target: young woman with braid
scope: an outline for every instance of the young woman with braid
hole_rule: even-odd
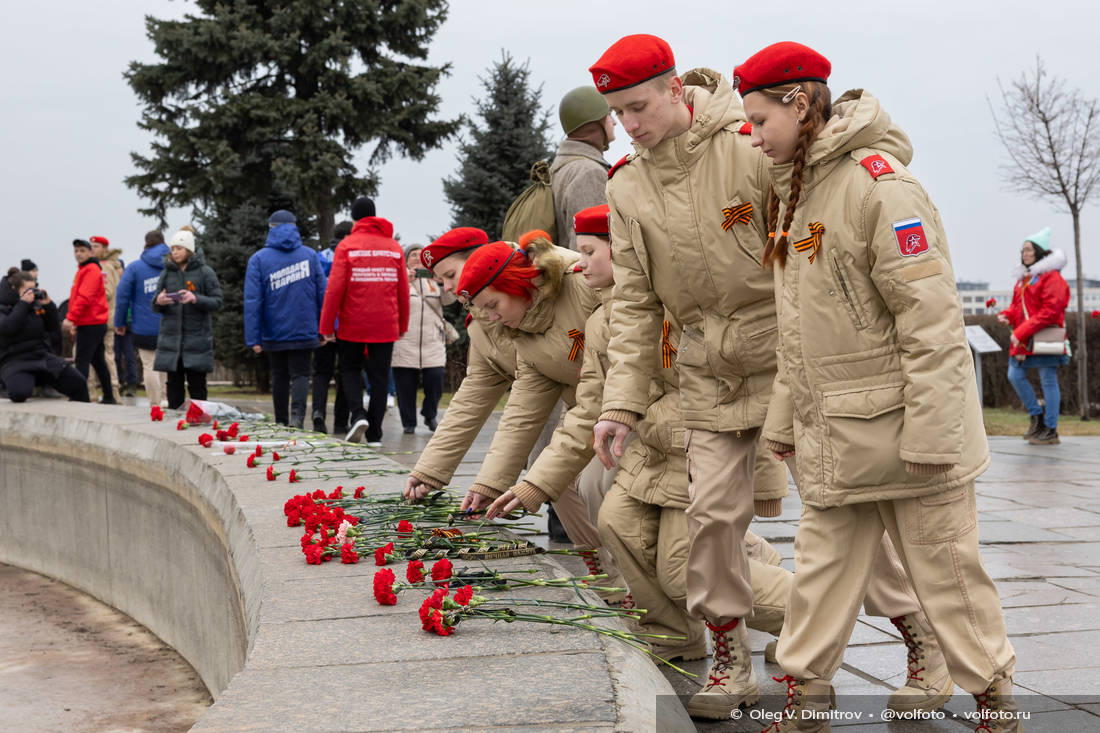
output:
[[[1011,680],[1015,658],[1007,637],[996,588],[983,568],[978,550],[974,481],[989,464],[989,453],[946,239],[937,210],[906,166],[913,154],[908,140],[871,95],[855,89],[830,104],[828,59],[803,45],[786,42],[764,48],[733,72],[752,128],[752,143],[772,159],[765,263],[775,278],[779,333],[779,369],[763,431],[769,448],[794,468],[804,507],[795,541],[796,573],[777,654],[790,690],[790,716],[771,725],[768,731],[828,731],[828,719],[820,716],[835,698],[830,681],[840,664],[885,530],[898,550],[955,682],[976,697],[981,720],[977,731],[1019,731]]]

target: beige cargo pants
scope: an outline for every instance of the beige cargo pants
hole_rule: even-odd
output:
[[[840,665],[874,566],[882,554],[883,532],[888,533],[943,651],[954,682],[971,694],[981,694],[996,677],[1012,674],[1016,657],[1007,637],[997,590],[983,567],[979,553],[974,487],[972,483],[930,496],[863,503],[820,509],[804,505],[795,543],[796,570],[785,623],[776,655],[785,672],[797,678],[831,680]]]

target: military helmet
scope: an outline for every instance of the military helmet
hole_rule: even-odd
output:
[[[559,105],[559,118],[564,132],[568,135],[586,123],[603,120],[609,112],[609,106],[602,94],[593,86],[582,86],[572,90],[563,97]]]

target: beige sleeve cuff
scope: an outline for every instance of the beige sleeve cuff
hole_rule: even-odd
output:
[[[626,410],[608,410],[599,416],[600,421],[608,420],[620,423],[626,425],[632,430],[636,430],[639,419],[639,415],[633,412]]]
[[[492,500],[497,499],[503,492],[497,490],[489,486],[475,482],[469,489],[469,491],[486,497]]]
[[[444,483],[433,477],[414,469],[410,473],[410,475],[420,481],[424,484],[436,490],[442,489],[444,487]]]
[[[957,464],[936,464],[914,463],[906,461],[905,466],[906,471],[914,476],[929,477],[950,471]]]
[[[530,482],[522,481],[520,483],[512,487],[512,491],[519,500],[527,511],[533,513],[538,511],[544,503],[548,501],[549,497],[545,492]]]
[[[785,453],[795,449],[794,445],[779,442],[774,440],[769,439],[765,441],[766,449],[779,453]]]
[[[754,514],[759,517],[765,518],[778,517],[782,512],[782,499],[777,498],[773,499],[754,500]]]

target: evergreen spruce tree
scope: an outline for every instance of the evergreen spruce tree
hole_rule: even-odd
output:
[[[410,62],[426,58],[430,41],[446,17],[446,0],[386,0],[370,3],[347,0],[316,0],[307,3],[279,0],[195,0],[201,13],[176,21],[146,17],[147,32],[161,61],[151,64],[132,62],[125,76],[144,107],[140,127],[154,135],[152,155],[131,154],[138,172],[124,181],[152,204],[141,212],[163,218],[169,206],[192,206],[206,215],[228,212],[245,203],[267,200],[275,191],[285,191],[296,204],[298,219],[314,220],[322,243],[331,237],[336,212],[359,196],[374,194],[379,180],[373,169],[359,176],[352,157],[363,145],[372,144],[371,164],[382,163],[395,152],[418,159],[457,130],[457,121],[432,120],[440,100],[434,88],[448,68]]]
[[[243,347],[243,276],[248,257],[265,243],[267,215],[276,207],[293,210],[304,238],[316,234],[323,244],[331,239],[336,213],[360,195],[376,194],[379,178],[373,168],[360,175],[354,164],[355,153],[370,144],[372,167],[396,153],[418,159],[458,130],[458,121],[434,120],[440,100],[434,89],[449,67],[424,64],[432,37],[446,18],[447,0],[316,0],[306,3],[287,0],[195,0],[199,13],[177,21],[146,17],[146,27],[159,61],[151,64],[131,62],[125,76],[144,107],[139,127],[154,135],[151,155],[131,154],[138,172],[124,181],[151,204],[141,212],[164,220],[169,206],[193,207],[199,227],[199,241],[222,284],[226,304],[215,318],[215,352],[220,362],[237,369],[250,365],[265,384],[266,364]]]
[[[542,87],[532,85],[528,63],[517,64],[508,53],[502,51],[501,60],[491,66],[487,76],[480,79],[485,95],[474,100],[481,122],[480,126],[464,118],[465,133],[459,145],[459,166],[455,177],[443,180],[444,192],[452,208],[453,216],[452,227],[473,226],[486,230],[491,240],[499,238],[505,213],[512,202],[530,183],[531,164],[551,156],[553,144],[549,136],[551,114],[541,106]]]

